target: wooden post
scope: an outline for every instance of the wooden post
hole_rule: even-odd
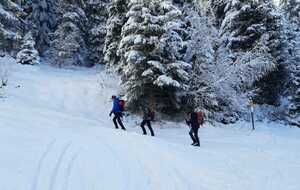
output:
[[[255,130],[254,119],[254,115],[253,111],[251,111],[252,125],[252,130]]]
[[[254,109],[255,105],[253,101],[254,100],[250,100],[249,102],[251,114],[252,129],[253,130],[255,130],[254,115]]]

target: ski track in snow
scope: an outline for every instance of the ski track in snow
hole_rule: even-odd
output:
[[[38,180],[39,182],[40,175],[44,162],[45,158],[46,158],[55,142],[55,140],[53,140],[46,148],[45,152],[44,152],[39,160],[38,165],[37,172],[36,170],[35,176],[33,182],[33,184],[31,190],[37,190]]]
[[[55,167],[50,178],[50,185],[48,190],[54,190],[55,184],[57,180],[59,170],[62,164],[64,158],[67,152],[71,146],[72,144],[72,142],[68,142],[63,148],[59,156],[55,165]]]
[[[68,190],[69,188],[70,178],[75,162],[79,154],[79,151],[77,152],[72,156],[70,161],[67,166],[67,170],[65,175],[64,180],[62,187],[63,187],[62,190]]]
[[[49,186],[48,190],[56,190],[55,186],[57,181],[58,175],[60,169],[63,164],[63,161],[66,156],[66,155],[72,144],[72,142],[68,142],[63,146],[62,150],[58,151],[54,147],[55,145],[61,143],[56,141],[58,140],[53,140],[46,148],[45,152],[44,152],[39,160],[37,171],[36,171],[31,190],[35,190],[46,189],[45,187],[39,187],[39,185],[40,179],[46,180],[44,179],[49,179]],[[55,154],[56,163],[53,159],[54,163],[54,167],[55,166],[52,172],[48,173],[47,169],[47,165],[51,164],[49,163],[45,163],[47,159],[50,159],[51,154]],[[68,164],[68,168],[67,172],[71,172],[72,166],[76,157],[74,157]],[[68,173],[66,179],[65,177],[65,182],[68,177],[69,177],[70,173]]]
[[[152,174],[159,173],[166,173],[166,178],[172,179],[174,183],[172,188],[171,189],[177,190],[184,189],[186,184],[187,185],[190,183],[185,183],[188,181],[184,181],[184,179],[177,170],[176,170],[174,165],[170,164],[170,165],[171,166],[167,167],[164,165],[163,164],[164,169],[160,168],[161,170],[160,172],[154,171],[152,171],[151,164],[147,164],[146,162],[145,166],[150,166],[147,170],[152,172]],[[151,151],[151,154],[154,155],[158,155],[158,159],[161,160],[166,160],[171,162],[172,158],[168,156],[167,155],[166,157],[167,153],[163,153],[156,151],[154,146],[152,145],[150,146],[149,144],[145,143],[143,143],[143,146],[149,151]],[[165,189],[163,188],[161,187],[161,189]],[[189,187],[188,189],[190,189]]]
[[[120,175],[122,176],[126,176],[127,174],[126,170],[127,171],[130,171],[130,168],[128,168],[126,163],[122,157],[122,155],[118,154],[118,151],[117,151],[108,143],[104,141],[101,142],[104,142],[105,146],[110,153],[113,157],[116,168],[114,169],[120,169],[122,174]],[[128,180],[128,177],[124,184],[122,189],[124,190],[129,189],[129,185],[130,177]]]
[[[247,190],[299,190],[298,173],[300,169],[299,154],[297,149],[300,145],[300,132],[295,129],[279,126],[265,127],[269,124],[257,123],[257,131],[251,131],[249,123],[236,124],[230,127],[206,127],[200,130],[201,148],[191,147],[187,129],[181,123],[153,123],[157,137],[142,136],[140,127],[127,127],[136,125],[141,121],[136,117],[129,117],[124,120],[128,131],[114,130],[111,119],[107,117],[111,107],[110,96],[117,93],[118,84],[115,77],[95,68],[89,69],[76,69],[72,70],[52,68],[48,66],[18,66],[14,68],[9,85],[5,92],[5,98],[0,98],[0,105],[5,111],[0,111],[0,179],[5,182],[0,184],[0,190],[10,189],[21,190],[27,189],[34,190],[150,190],[238,190],[242,189]],[[159,129],[156,125],[163,125],[165,129]],[[176,129],[169,127],[179,125]]]

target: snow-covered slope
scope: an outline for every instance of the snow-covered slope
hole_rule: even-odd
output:
[[[115,130],[108,116],[110,109],[109,97],[117,91],[118,84],[115,77],[104,72],[102,68],[84,69],[58,69],[47,66],[26,66],[14,65],[10,70],[9,84],[4,93],[6,98],[0,98],[0,190],[122,190],[218,190],[222,189],[235,190],[296,190],[300,189],[299,175],[300,167],[299,157],[300,133],[299,129],[283,127],[279,125],[258,123],[258,131],[250,132],[248,123],[242,123],[229,127],[213,127],[208,125],[200,131],[202,148],[189,147],[188,129],[181,123],[160,122],[154,124],[156,137],[142,136],[136,122],[139,118],[133,117],[125,118],[125,125],[129,131]]]

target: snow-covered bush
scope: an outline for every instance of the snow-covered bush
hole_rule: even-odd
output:
[[[23,64],[27,64],[32,65],[39,64],[40,59],[39,56],[38,52],[35,48],[35,42],[32,36],[32,33],[30,32],[26,34],[23,40],[23,43],[21,47],[21,51],[18,52],[17,57],[17,63]]]

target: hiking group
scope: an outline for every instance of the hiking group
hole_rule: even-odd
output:
[[[200,141],[198,135],[199,128],[204,124],[204,116],[203,112],[196,112],[192,111],[187,114],[186,120],[185,118],[186,124],[190,127],[190,131],[189,134],[192,140],[192,144],[190,145],[196,146],[200,146]],[[119,129],[119,127],[124,130],[126,130],[122,121],[123,113],[125,110],[125,101],[118,98],[118,97],[114,95],[113,94],[112,99],[113,104],[112,109],[109,115],[110,116],[114,115],[113,120],[114,125],[116,129]],[[155,114],[153,110],[148,106],[144,103],[145,104],[141,105],[141,109],[143,113],[143,119],[140,125],[141,129],[142,129],[143,135],[147,135],[147,132],[145,128],[146,124],[150,132],[151,136],[155,136],[153,129],[150,122],[154,121]]]

